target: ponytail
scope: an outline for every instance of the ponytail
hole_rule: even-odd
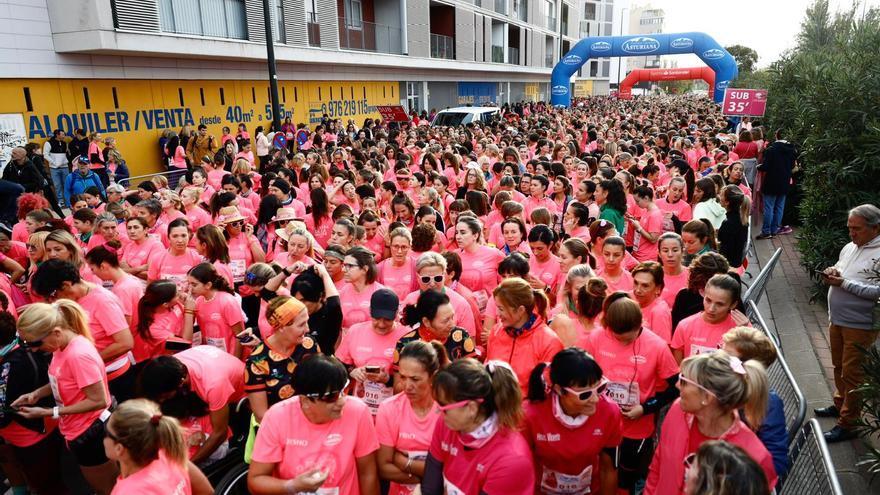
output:
[[[160,451],[164,451],[165,455],[168,459],[182,467],[186,465],[187,455],[187,448],[182,429],[177,419],[163,414],[157,404],[145,399],[132,399],[119,405],[112,415],[109,421],[109,426],[113,429],[118,442],[126,448],[133,462],[140,466],[144,466],[157,459]]]
[[[150,328],[154,320],[155,313],[159,306],[172,300],[177,295],[177,288],[174,282],[167,280],[157,280],[148,284],[145,290],[144,294],[138,302],[137,313],[137,325],[136,330],[138,335],[142,337],[145,341],[151,342],[155,340],[150,332]]]
[[[550,386],[546,377],[546,372],[549,367],[549,363],[540,361],[530,374],[528,383],[527,398],[530,402],[543,402],[547,397],[547,392]]]
[[[495,411],[498,416],[499,424],[512,430],[518,429],[524,417],[521,390],[516,375],[508,363],[502,361],[490,360],[486,363],[486,370],[489,374],[493,391]]]
[[[744,362],[743,365],[746,372],[745,376],[747,387],[747,398],[744,406],[745,418],[749,426],[756,432],[763,424],[769,400],[769,384],[765,368],[759,361],[752,359]]]
[[[234,295],[234,291],[225,278],[217,272],[216,268],[211,263],[203,262],[190,269],[188,275],[205,284],[210,283],[212,284],[212,289],[225,292]]]
[[[707,243],[713,251],[717,251],[718,246],[715,229],[710,220],[704,218],[698,219],[705,224],[707,229]]]
[[[59,299],[51,305],[57,307],[57,309],[62,316],[69,329],[80,335],[85,337],[93,341],[93,338],[90,332],[87,315],[77,303],[67,299]]]

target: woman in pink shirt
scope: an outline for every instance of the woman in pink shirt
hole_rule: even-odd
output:
[[[744,450],[740,447],[722,440],[710,440],[701,444],[697,451],[688,455],[686,465],[683,495],[697,495],[708,489],[716,489],[723,493],[734,493],[739,492],[758,495],[770,494],[769,485],[762,467]]]
[[[528,443],[519,431],[523,420],[522,397],[515,373],[504,362],[490,361],[485,367],[474,359],[467,358],[459,360],[437,373],[433,381],[434,396],[440,406],[443,421],[436,425],[429,450],[420,490],[423,495],[459,494],[472,495],[532,495],[535,483],[534,467]]]
[[[167,353],[166,342],[171,339],[182,336],[184,308],[178,296],[177,286],[173,282],[165,280],[159,280],[148,284],[137,307],[137,323],[133,333],[134,341],[132,352],[136,363],[140,363]]]
[[[340,301],[343,313],[343,328],[348,328],[355,324],[368,321],[370,306],[370,299],[374,292],[385,287],[377,282],[378,269],[371,252],[361,247],[354,247],[347,251],[343,263],[344,280],[348,283],[339,290]]]
[[[765,368],[756,360],[743,361],[718,349],[713,353],[691,356],[683,361],[678,386],[681,396],[671,407],[664,420],[660,439],[650,469],[644,493],[648,495],[683,492],[685,476],[685,461],[706,441],[723,440],[743,448],[763,469],[771,491],[775,487],[777,479],[771,455],[757,436],[739,416],[737,411],[743,408],[750,425],[760,425],[764,419],[769,393],[769,388]]]
[[[378,264],[378,272],[377,281],[383,285],[393,290],[400,300],[405,299],[407,295],[418,288],[415,269],[415,259],[411,256],[412,238],[410,231],[401,226],[390,233],[390,246],[391,256],[387,259]]]
[[[502,241],[498,247],[505,255],[509,255],[515,252],[517,252],[531,256],[532,252],[527,241],[527,228],[523,220],[517,217],[511,217],[503,220],[500,224],[500,232]]]
[[[546,225],[540,224],[534,226],[530,231],[528,237],[529,246],[533,254],[529,259],[531,269],[527,279],[534,289],[544,291],[550,300],[551,306],[555,303],[556,292],[561,281],[562,273],[559,258],[552,253],[558,239],[557,234]]]
[[[200,200],[200,195],[199,191],[193,188],[186,188],[181,193],[181,202],[183,206],[183,212],[190,224],[191,229],[194,231],[204,225],[210,224],[212,220],[210,214],[198,204]]]
[[[45,247],[47,259],[51,260],[55,259],[69,262],[75,266],[79,271],[82,278],[91,282],[100,284],[101,280],[92,273],[84,258],[84,254],[76,238],[64,230],[56,230],[49,233],[45,240]]]
[[[622,423],[620,411],[616,404],[603,395],[608,384],[598,363],[582,349],[570,347],[557,353],[550,364],[540,363],[530,375],[528,401],[525,406],[525,418],[523,433],[530,445],[534,457],[536,472],[535,494],[584,494],[614,495],[617,491],[617,470],[613,454],[622,441]]]
[[[638,261],[652,261],[657,259],[658,253],[658,240],[663,231],[663,212],[653,202],[654,191],[646,186],[640,186],[635,188],[633,196],[642,214],[638,220],[634,215],[627,214],[626,217],[635,233],[634,242],[635,249],[633,255]]]
[[[187,219],[179,218],[171,223],[167,228],[169,247],[166,251],[155,254],[149,261],[149,265],[146,278],[150,281],[165,279],[174,281],[178,286],[179,290],[183,291],[187,289],[187,274],[192,267],[202,262],[203,258],[193,249],[188,247],[191,235]]]
[[[33,350],[51,353],[52,358],[48,371],[50,383],[18,398],[11,405],[24,418],[52,418],[59,421],[59,429],[89,485],[100,495],[110,494],[117,475],[117,465],[106,457],[102,443],[111,400],[103,360],[92,342],[86,315],[77,303],[62,298],[52,304],[33,303],[22,312],[17,324],[22,345]],[[33,407],[41,398],[53,396],[57,405],[53,408]]]
[[[616,292],[605,300],[603,321],[604,329],[590,334],[583,348],[593,356],[603,369],[609,381],[606,396],[620,407],[623,418],[623,439],[619,452],[619,467],[618,488],[632,493],[638,480],[643,479],[647,473],[647,466],[653,450],[653,439],[655,427],[655,414],[677,397],[678,392],[675,386],[678,375],[678,367],[665,341],[642,326],[642,314],[638,304],[622,292]]]
[[[326,191],[322,188],[312,189],[309,195],[311,202],[311,212],[305,218],[305,223],[308,230],[314,236],[315,240],[322,248],[326,248],[329,243],[334,222],[330,214],[332,209]]]
[[[238,285],[243,282],[247,267],[256,262],[265,262],[265,254],[258,240],[253,234],[253,226],[245,225],[246,221],[235,206],[221,208],[217,221],[219,226],[224,229],[224,235],[227,242],[229,254],[229,264],[232,272],[233,282]]]
[[[240,301],[235,297],[234,292],[224,277],[209,263],[200,263],[191,269],[187,275],[191,298],[186,300],[183,333],[183,339],[192,341],[194,345],[205,344],[222,350],[237,357],[241,357],[242,349],[239,340],[235,337],[244,330],[244,324]],[[193,334],[194,321],[198,323],[200,333]]]
[[[623,239],[616,236],[605,238],[602,249],[603,263],[601,269],[597,271],[598,276],[604,279],[608,285],[609,289],[609,293],[617,291],[631,291],[633,287],[632,275],[622,265],[626,252],[626,247]]]
[[[601,306],[607,291],[607,285],[604,280],[596,276],[588,265],[575,265],[569,272],[561,292],[560,304],[553,310],[557,312],[551,322],[550,326],[559,336],[565,346],[577,345],[585,339],[588,334],[597,329],[595,319],[601,311]],[[586,300],[598,299],[597,303],[589,303],[585,305]],[[601,289],[602,293],[597,292]]]
[[[389,495],[410,495],[424,475],[426,458],[436,424],[440,417],[440,413],[432,395],[431,384],[436,373],[449,364],[443,345],[436,341],[430,343],[417,340],[408,344],[400,351],[396,383],[402,392],[380,404],[376,418],[376,427],[380,448],[377,456],[379,476],[391,482]]]
[[[645,327],[669,343],[672,337],[672,328],[671,309],[660,296],[664,286],[663,268],[657,261],[649,261],[638,264],[632,271],[633,281],[632,295],[640,305],[643,315]]]
[[[593,217],[587,206],[579,202],[571,202],[567,207],[563,215],[562,225],[565,233],[568,237],[582,240],[585,243],[589,243],[591,239],[589,229],[589,219]]]
[[[617,230],[612,222],[603,219],[594,221],[589,228],[591,238],[590,247],[590,252],[593,256],[596,262],[596,270],[598,274],[603,271],[605,263],[603,253],[605,239],[611,237],[619,237]],[[621,262],[624,269],[628,270],[634,267],[639,262],[626,250],[622,262]]]
[[[126,231],[128,235],[129,242],[123,252],[120,262],[121,268],[128,273],[142,279],[146,279],[150,259],[155,255],[164,251],[164,247],[161,242],[148,236],[148,226],[147,221],[139,217],[131,217],[126,222]]]
[[[661,297],[671,309],[674,304],[675,299],[679,291],[687,286],[689,270],[683,263],[684,245],[680,235],[674,232],[667,232],[661,235],[658,243],[659,255],[659,259],[662,265],[664,274],[663,273],[664,284]]]
[[[183,207],[180,196],[174,191],[166,189],[159,192],[159,200],[162,207],[162,213],[160,216],[159,221],[165,224],[170,224],[173,220],[186,216],[182,211],[182,207]]]
[[[361,398],[375,415],[380,404],[393,395],[391,384],[393,355],[397,342],[409,329],[398,322],[399,299],[394,292],[387,288],[381,287],[372,294],[369,302],[370,320],[354,324],[343,337],[339,346],[336,350],[336,356],[350,370],[350,376],[354,381],[352,389],[353,394]]]
[[[491,293],[498,284],[497,266],[503,260],[504,254],[499,250],[480,244],[483,234],[482,224],[474,217],[461,215],[457,219],[455,226],[457,244],[459,248],[458,254],[461,258],[462,270],[459,282],[473,292],[480,309],[484,309]]]
[[[208,184],[208,172],[201,166],[195,166],[191,172],[187,172],[189,185],[186,186],[184,190],[193,190],[197,192],[199,197],[198,203],[202,203],[208,205],[212,196],[217,192],[215,188]],[[207,166],[211,165],[205,161],[201,162]]]
[[[741,283],[731,275],[723,274],[717,274],[708,280],[705,286],[703,300],[703,311],[688,317],[678,323],[670,345],[676,360],[680,362],[685,358],[693,355],[713,352],[721,347],[723,335],[732,328],[738,326],[750,326],[749,318],[736,308],[741,307]]]
[[[211,224],[207,224],[197,229],[191,243],[199,255],[203,257],[205,261],[212,264],[215,268],[227,281],[230,286],[234,286],[233,273],[230,263],[230,259],[229,248],[223,230],[218,226]]]
[[[136,319],[137,305],[144,292],[144,285],[141,280],[127,273],[120,267],[118,253],[120,246],[119,241],[111,241],[93,248],[86,256],[86,260],[94,274],[103,281],[112,283],[111,292],[117,296],[126,320],[131,328]]]
[[[277,237],[286,244],[286,253],[277,253],[274,262],[284,267],[292,266],[298,262],[302,262],[308,265],[313,265],[317,262],[311,257],[315,255],[314,241],[312,235],[303,227],[301,223],[295,223],[291,222],[283,229],[279,229],[275,231]]]
[[[134,399],[119,405],[108,420],[105,430],[104,449],[107,457],[119,464],[120,474],[110,495],[126,495],[134,493],[149,495],[208,495],[214,493],[210,483],[201,470],[188,460],[184,433],[178,421],[170,416],[163,415],[158,405],[145,399]]]
[[[348,380],[345,367],[334,357],[317,354],[304,359],[293,371],[292,382],[296,397],[280,402],[266,412],[257,435],[248,476],[248,490],[255,495],[265,495],[283,493],[332,493],[342,495],[380,495],[376,463],[376,454],[379,444],[371,415],[363,402],[344,393]]]

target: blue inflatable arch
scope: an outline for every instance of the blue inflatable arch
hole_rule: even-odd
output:
[[[694,53],[716,72],[715,88],[711,88],[715,102],[722,102],[726,87],[738,76],[738,69],[734,57],[711,37],[703,33],[691,32],[687,33],[629,36],[593,37],[582,39],[555,65],[551,77],[551,103],[555,106],[571,106],[570,77],[591,58],[600,57],[619,57]]]

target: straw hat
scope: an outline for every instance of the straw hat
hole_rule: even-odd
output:
[[[272,218],[272,222],[285,221],[291,221],[296,219],[296,211],[292,208],[279,208],[276,213]]]
[[[233,206],[228,206],[220,209],[218,216],[218,223],[221,225],[225,225],[232,222],[241,221],[246,221],[246,217],[242,216],[237,207]]]
[[[300,221],[291,221],[282,229],[275,229],[275,235],[286,242],[289,242],[290,236],[292,235],[293,231],[297,229],[306,230],[306,234],[308,234],[311,238],[311,235],[306,229],[304,224]]]

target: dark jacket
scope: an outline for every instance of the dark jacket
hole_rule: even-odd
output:
[[[786,429],[783,401],[776,392],[771,390],[764,420],[761,426],[756,433],[758,437],[770,453],[772,457],[775,470],[778,477],[783,478],[788,471],[790,466],[790,461],[788,455],[788,433]]]
[[[106,197],[105,189],[98,175],[90,169],[84,177],[79,171],[75,171],[68,175],[65,183],[64,196],[67,204],[71,204],[71,196],[84,193],[87,188],[93,186],[97,187],[100,191],[102,197]]]
[[[24,187],[26,193],[42,192],[45,179],[38,169],[30,159],[27,159],[20,165],[13,161],[9,162],[4,170],[2,179],[17,183]]]
[[[79,139],[74,136],[68,144],[68,156],[69,162],[73,163],[73,159],[77,157],[83,156],[87,156],[88,152],[89,142],[87,138]]]
[[[6,427],[13,421],[33,431],[41,433],[45,431],[43,419],[33,419],[29,420],[9,410],[9,405],[21,396],[49,383],[48,374],[48,367],[51,356],[41,352],[33,353],[21,347],[15,347],[0,358],[0,387],[4,392],[0,397],[0,427]],[[50,396],[39,401],[38,406],[51,407],[54,402]]]
[[[719,253],[723,255],[728,261],[731,267],[738,268],[742,265],[745,247],[748,234],[748,226],[742,224],[738,212],[728,212],[717,233],[717,237],[719,244]]]
[[[792,173],[794,167],[797,159],[797,152],[793,144],[783,140],[777,140],[764,151],[764,162],[758,166],[758,170],[765,172],[763,183],[761,190],[763,194],[770,195],[785,195],[789,192]]]

